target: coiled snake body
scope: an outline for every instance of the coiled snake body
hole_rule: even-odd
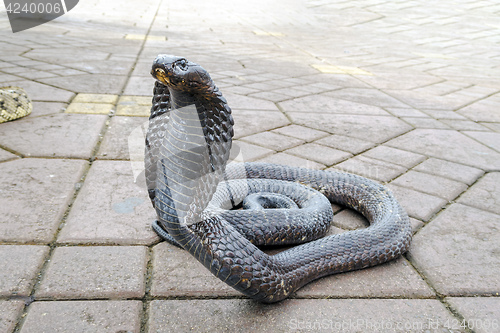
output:
[[[150,197],[158,215],[158,221],[154,228],[161,235],[187,250],[216,276],[231,286],[253,299],[267,303],[280,301],[308,282],[326,275],[369,267],[397,258],[408,249],[411,238],[411,230],[408,217],[390,191],[383,186],[365,178],[345,173],[315,170],[263,163],[227,164],[233,136],[233,119],[226,101],[206,71],[200,66],[181,57],[159,55],[154,62],[151,73],[156,79],[149,127],[146,139],[146,178]],[[327,230],[332,216],[330,201],[353,209],[364,215],[371,224],[368,228],[350,231],[321,238]],[[290,196],[296,208],[288,209],[280,208],[281,203],[264,210],[227,210],[241,202],[246,194],[276,192]],[[305,243],[271,256],[264,253],[256,245],[282,244]]]
[[[30,114],[32,110],[32,103],[26,92],[21,87],[6,86],[8,87],[0,87],[0,123],[18,119],[19,118],[26,116]]]

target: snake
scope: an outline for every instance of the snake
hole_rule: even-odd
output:
[[[25,90],[19,87],[9,86],[4,87],[0,87],[0,123],[18,119],[28,115],[32,112],[32,103]]]
[[[412,231],[408,215],[387,187],[372,180],[353,174],[338,171],[320,170],[261,162],[235,163],[231,158],[232,139],[234,135],[234,121],[230,107],[208,72],[201,66],[180,56],[161,54],[153,61],[151,72],[154,79],[153,98],[145,145],[145,173],[148,193],[157,216],[152,228],[163,238],[183,248],[206,267],[213,275],[248,297],[262,303],[272,303],[286,299],[301,287],[315,280],[328,275],[366,268],[398,258],[408,250],[411,241]],[[340,205],[359,212],[369,221],[368,227],[326,235],[332,219],[331,204]],[[275,254],[265,253],[266,247],[284,244],[296,245]],[[246,208],[241,205],[247,196],[256,196]]]

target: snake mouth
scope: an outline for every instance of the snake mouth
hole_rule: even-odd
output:
[[[151,71],[152,76],[157,80],[166,85],[170,85],[171,83],[171,81],[168,74],[164,69],[160,67],[155,67],[157,68],[153,68]]]
[[[158,55],[153,64],[151,72],[152,76],[160,82],[166,85],[171,86],[175,86],[186,81],[184,79],[189,72],[189,62],[184,58],[171,55],[160,54],[162,55]]]

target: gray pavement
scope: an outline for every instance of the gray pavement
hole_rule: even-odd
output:
[[[34,112],[25,118],[0,125],[0,332],[281,332],[298,331],[361,332],[500,332],[500,4],[494,0],[394,1],[371,0],[251,1],[184,1],[148,0],[119,2],[82,0],[71,12],[47,24],[12,35],[5,12],[0,12],[0,84],[24,87],[34,101]],[[327,277],[308,285],[280,304],[264,305],[248,300],[215,278],[187,253],[159,240],[149,226],[155,215],[141,179],[140,161],[143,127],[147,119],[153,83],[148,70],[157,53],[179,54],[207,68],[233,108],[240,159],[348,171],[388,185],[409,213],[415,234],[411,249],[403,258],[374,268]],[[337,206],[332,233],[365,226],[363,217]]]

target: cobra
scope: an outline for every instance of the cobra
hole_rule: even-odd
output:
[[[232,143],[234,121],[228,104],[206,70],[185,58],[169,55],[160,55],[153,61],[152,72],[155,81],[153,102],[146,139],[145,167],[149,195],[156,210],[158,219],[152,227],[164,238],[188,251],[218,278],[249,297],[261,302],[270,303],[282,300],[307,283],[326,275],[360,269],[379,264],[396,258],[408,250],[412,233],[408,216],[390,191],[384,186],[365,178],[347,173],[309,169],[264,163],[227,164]],[[330,203],[339,204],[359,212],[370,222],[369,227],[323,237],[327,231],[332,215]],[[241,203],[249,193],[268,200],[269,209],[230,210]],[[258,245],[301,244],[274,255],[265,254]],[[277,198],[265,193],[276,193]]]

